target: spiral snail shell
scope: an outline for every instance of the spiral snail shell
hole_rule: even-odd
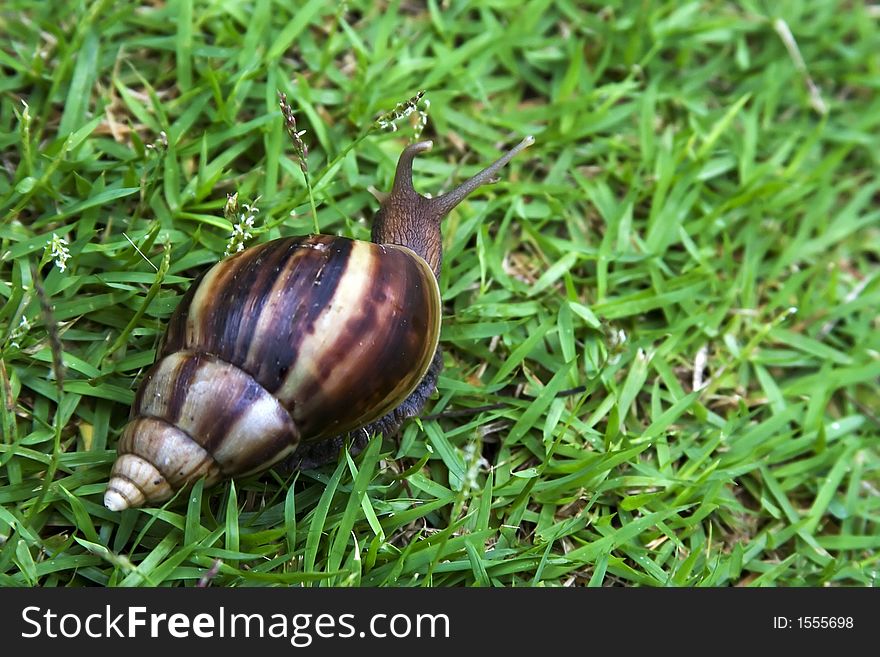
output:
[[[129,420],[116,447],[118,453],[104,497],[104,506],[114,511],[162,502],[202,477],[208,486],[231,477],[261,472],[291,455],[300,467],[311,467],[332,458],[348,435],[361,443],[374,433],[392,434],[405,419],[418,413],[434,388],[442,363],[438,347],[442,304],[437,279],[442,258],[440,221],[475,188],[493,180],[497,171],[534,140],[529,136],[487,168],[448,193],[431,199],[419,195],[412,186],[412,163],[416,154],[431,149],[429,140],[412,144],[402,152],[392,188],[374,219],[371,242],[324,235],[282,238],[256,245],[214,265],[191,286],[170,319],[155,362],[139,386]]]

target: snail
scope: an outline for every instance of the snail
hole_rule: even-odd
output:
[[[433,392],[442,363],[439,347],[441,300],[438,281],[442,259],[440,221],[477,187],[494,181],[496,173],[534,140],[529,136],[489,166],[447,194],[429,199],[417,193],[411,181],[414,156],[432,148],[430,140],[411,144],[401,153],[390,193],[385,196],[374,219],[370,242],[325,235],[281,238],[253,246],[214,265],[192,284],[171,316],[155,360],[139,386],[127,424],[119,440],[103,504],[112,511],[161,503],[202,477],[206,486],[237,476],[259,473],[291,456],[304,469],[333,459],[347,437],[353,436],[362,444],[373,434],[392,435],[404,420],[417,414]]]

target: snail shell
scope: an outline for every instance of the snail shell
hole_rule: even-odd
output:
[[[406,247],[322,235],[279,239],[248,249],[214,266],[197,284],[193,285],[172,316],[158,360],[143,381],[133,405],[132,419],[122,435],[107,495],[122,498],[128,507],[164,501],[185,482],[205,475],[207,483],[268,468],[292,452],[300,443],[342,434],[379,419],[406,399],[425,375],[438,344],[441,318],[440,294],[435,276],[426,262]],[[127,473],[133,467],[150,473],[146,491]]]
[[[139,387],[129,421],[120,439],[104,502],[111,511],[161,502],[202,477],[208,486],[224,479],[265,470],[294,452],[328,444],[358,429],[389,432],[421,408],[434,386],[441,363],[438,352],[442,303],[437,281],[441,257],[440,220],[474,188],[493,179],[495,172],[532,141],[529,137],[496,162],[448,194],[429,200],[412,189],[411,166],[414,155],[431,147],[430,141],[410,145],[401,156],[394,186],[375,219],[372,242],[322,235],[278,239],[250,248],[215,265],[191,286],[172,315],[154,364]]]

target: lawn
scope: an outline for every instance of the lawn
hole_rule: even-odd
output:
[[[0,585],[25,586],[625,586],[872,586],[880,571],[880,12],[868,3],[446,1],[380,3],[268,0],[4,1],[0,21]],[[415,162],[415,188],[436,195],[451,188],[529,134],[536,142],[443,221],[443,373],[421,416],[363,450],[313,470],[270,472],[205,489],[201,484],[162,507],[110,512],[101,500],[138,382],[152,363],[169,316],[194,277],[241,245],[316,231],[368,240],[378,192],[389,190],[401,149],[421,137],[435,144]],[[299,146],[290,138],[278,103],[285,93],[301,133]]]

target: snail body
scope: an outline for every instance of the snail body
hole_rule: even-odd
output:
[[[154,364],[141,383],[120,441],[103,503],[111,510],[161,503],[202,477],[208,486],[229,478],[259,472],[292,455],[301,467],[311,467],[333,457],[345,438],[357,432],[361,443],[373,433],[393,434],[403,420],[418,413],[434,388],[442,363],[438,347],[442,303],[437,281],[441,257],[440,220],[476,187],[492,180],[495,173],[532,141],[529,137],[490,166],[449,193],[430,200],[414,191],[411,176],[413,156],[432,147],[430,142],[413,143],[401,155],[393,187],[375,217],[371,242],[324,235],[282,238],[251,247],[213,266],[190,287],[170,319]]]

